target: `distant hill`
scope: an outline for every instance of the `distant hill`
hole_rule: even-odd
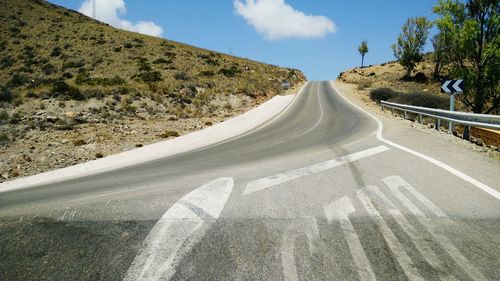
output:
[[[8,178],[81,162],[122,150],[123,146],[140,145],[153,142],[159,139],[196,130],[240,113],[278,94],[283,94],[282,83],[287,80],[293,87],[306,81],[304,75],[298,70],[283,68],[198,48],[171,41],[117,29],[76,12],[39,0],[0,0],[0,146],[0,174]],[[69,149],[84,144],[93,146],[83,148],[91,152],[66,151],[65,161],[55,165],[38,163],[34,160],[42,157],[44,151],[36,145],[67,138],[69,145],[60,145]],[[15,155],[21,150],[32,153],[19,160]],[[100,130],[108,132],[102,143],[98,142]],[[136,127],[135,135],[124,137],[125,131]],[[152,127],[165,133],[147,133],[147,129]],[[64,150],[52,147],[56,155]],[[27,145],[36,147],[30,152]],[[77,145],[70,145],[76,137]],[[12,160],[5,156],[10,153]]]

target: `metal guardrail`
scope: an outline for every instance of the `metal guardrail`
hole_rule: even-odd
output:
[[[382,110],[386,107],[391,108],[391,111],[398,110],[403,111],[406,120],[408,117],[408,112],[416,114],[419,116],[419,122],[422,123],[423,116],[428,116],[436,119],[436,127],[437,131],[440,127],[441,120],[464,125],[465,129],[463,137],[468,139],[470,127],[474,127],[487,128],[496,130],[500,130],[500,115],[494,115],[478,114],[452,111],[407,105],[394,103],[385,101],[381,101]]]

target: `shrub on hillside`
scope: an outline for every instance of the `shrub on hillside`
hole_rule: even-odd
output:
[[[83,94],[85,100],[89,99],[94,98],[100,100],[102,100],[103,99],[105,95],[102,91],[97,88],[92,88],[94,89],[84,91],[82,94]]]
[[[383,101],[387,101],[396,98],[400,93],[389,88],[378,88],[370,91],[370,99],[377,102]]]
[[[418,72],[415,76],[415,82],[420,83],[424,83],[428,82],[428,79],[424,72]]]
[[[159,137],[164,138],[174,137],[178,137],[180,134],[176,131],[168,130],[163,133],[159,135]]]
[[[53,84],[52,91],[52,96],[66,98],[64,99],[83,100],[86,98],[84,96],[78,88],[69,85],[65,82],[60,80],[61,81],[57,81]]]
[[[219,62],[215,58],[215,54],[211,53],[209,54],[201,54],[197,56],[202,59],[203,59],[206,64],[209,65],[214,66],[218,66],[219,64]]]
[[[66,72],[64,73],[63,73],[62,77],[66,79],[70,79],[73,78],[73,74],[69,73],[70,72]]]
[[[115,76],[110,78],[104,77],[98,77],[96,78],[92,77],[91,78],[89,73],[85,71],[78,74],[74,82],[78,84],[78,85],[85,84],[93,86],[99,85],[102,86],[112,86],[123,85],[126,81],[118,76]]]
[[[1,111],[0,112],[0,125],[7,124],[10,119],[10,117],[7,111],[3,110]]]
[[[57,57],[61,55],[62,53],[62,49],[59,47],[54,47],[50,55],[52,57]]]
[[[133,114],[136,113],[137,109],[134,105],[131,104],[132,101],[130,99],[126,98],[125,98],[121,100],[120,105],[120,109],[124,112]]]
[[[163,58],[160,58],[155,60],[154,59],[153,64],[171,64],[172,62],[172,60],[168,60]]]
[[[33,68],[32,68],[28,66],[24,66],[20,67],[18,71],[21,72],[28,73],[32,73],[34,72]]]
[[[231,78],[237,76],[237,74],[241,73],[241,70],[240,70],[235,66],[234,65],[229,68],[223,68],[219,70],[219,73],[223,74],[225,76]]]
[[[370,98],[377,102],[384,101],[388,101],[408,105],[424,107],[440,109],[449,109],[449,98],[443,95],[438,95],[430,93],[420,92],[402,93],[389,88],[378,88],[370,91]]]
[[[148,59],[142,58],[140,58],[138,62],[138,65],[139,71],[151,71],[152,69],[147,60]]]
[[[200,71],[199,76],[210,77],[215,75],[214,71],[210,70],[202,70],[204,71]]]
[[[178,71],[180,72],[176,72],[173,77],[177,80],[186,81],[190,80],[190,79],[189,75],[186,72],[182,71]]]
[[[78,61],[73,61],[67,62],[63,64],[62,69],[65,70],[69,68],[80,68],[84,66],[85,64],[86,63],[82,60]]]
[[[73,141],[73,145],[76,146],[81,146],[86,144],[86,141],[82,139],[77,139]]]
[[[144,44],[144,41],[142,39],[138,38],[134,38],[133,41],[134,42],[141,44]]]
[[[30,80],[26,75],[18,74],[14,74],[12,78],[7,82],[7,86],[12,88],[17,87],[23,86],[29,83],[30,81]]]
[[[3,57],[0,61],[0,66],[4,68],[12,66],[15,62],[15,59],[10,56],[5,56],[7,57]]]
[[[42,71],[43,71],[45,75],[49,75],[55,72],[56,72],[56,67],[53,65],[49,63],[42,65]]]
[[[10,142],[10,140],[6,133],[0,132],[0,147],[8,145]]]
[[[174,59],[176,57],[176,53],[174,52],[168,51],[164,54],[167,58],[172,59]]]
[[[363,90],[367,88],[370,88],[372,85],[372,83],[368,81],[364,81],[364,82],[359,83],[357,87],[357,90]]]
[[[411,92],[413,93],[401,94],[390,100],[397,103],[417,106],[440,109],[445,109],[443,110],[449,109],[449,98],[444,95],[438,95],[429,93],[421,92]]]
[[[136,77],[144,82],[154,82],[161,81],[162,79],[161,73],[158,71],[146,71],[148,72],[143,72],[136,75]]]

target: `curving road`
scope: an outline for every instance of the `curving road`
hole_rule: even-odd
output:
[[[379,123],[344,99],[329,82],[310,82],[279,117],[243,135],[212,146],[159,160],[100,174],[54,184],[0,194],[0,280],[500,280],[500,175],[496,172],[484,185],[484,179],[471,178],[428,155],[421,155],[406,147],[384,139]],[[424,142],[428,137],[417,135],[413,140]]]

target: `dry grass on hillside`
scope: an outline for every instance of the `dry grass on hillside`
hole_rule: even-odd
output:
[[[205,127],[248,110],[276,95],[285,93],[281,83],[286,80],[293,86],[298,86],[306,80],[299,70],[283,68],[198,48],[171,41],[116,29],[78,13],[40,0],[1,0],[0,8],[0,181],[79,163]]]
[[[415,91],[419,91],[439,93],[440,89],[440,81],[432,79],[434,67],[432,60],[432,54],[427,54],[424,58],[423,62],[418,63],[412,75],[414,77],[418,75],[421,76],[422,74],[426,77],[420,81],[409,81],[403,78],[406,72],[404,68],[396,61],[392,61],[377,65],[372,65],[367,67],[361,68],[356,67],[343,72],[339,75],[339,79],[344,82],[361,85],[367,88],[374,88],[389,87],[395,90],[408,92]]]
[[[449,96],[440,93],[440,81],[433,78],[434,65],[432,61],[432,54],[429,54],[424,57],[424,61],[418,64],[410,79],[404,78],[405,72],[404,68],[396,61],[389,62],[378,65],[374,65],[363,68],[356,68],[350,69],[340,74],[338,79],[344,82],[358,85],[358,89],[368,95],[371,90],[381,88],[390,88],[402,94],[397,102],[403,103],[407,103],[415,98],[431,100],[430,104],[439,104],[438,108],[447,109],[446,102]],[[463,104],[457,100],[456,106],[458,110],[464,110]],[[421,102],[415,101],[416,105],[430,103],[426,100]],[[410,94],[416,97],[406,96],[403,94]]]

